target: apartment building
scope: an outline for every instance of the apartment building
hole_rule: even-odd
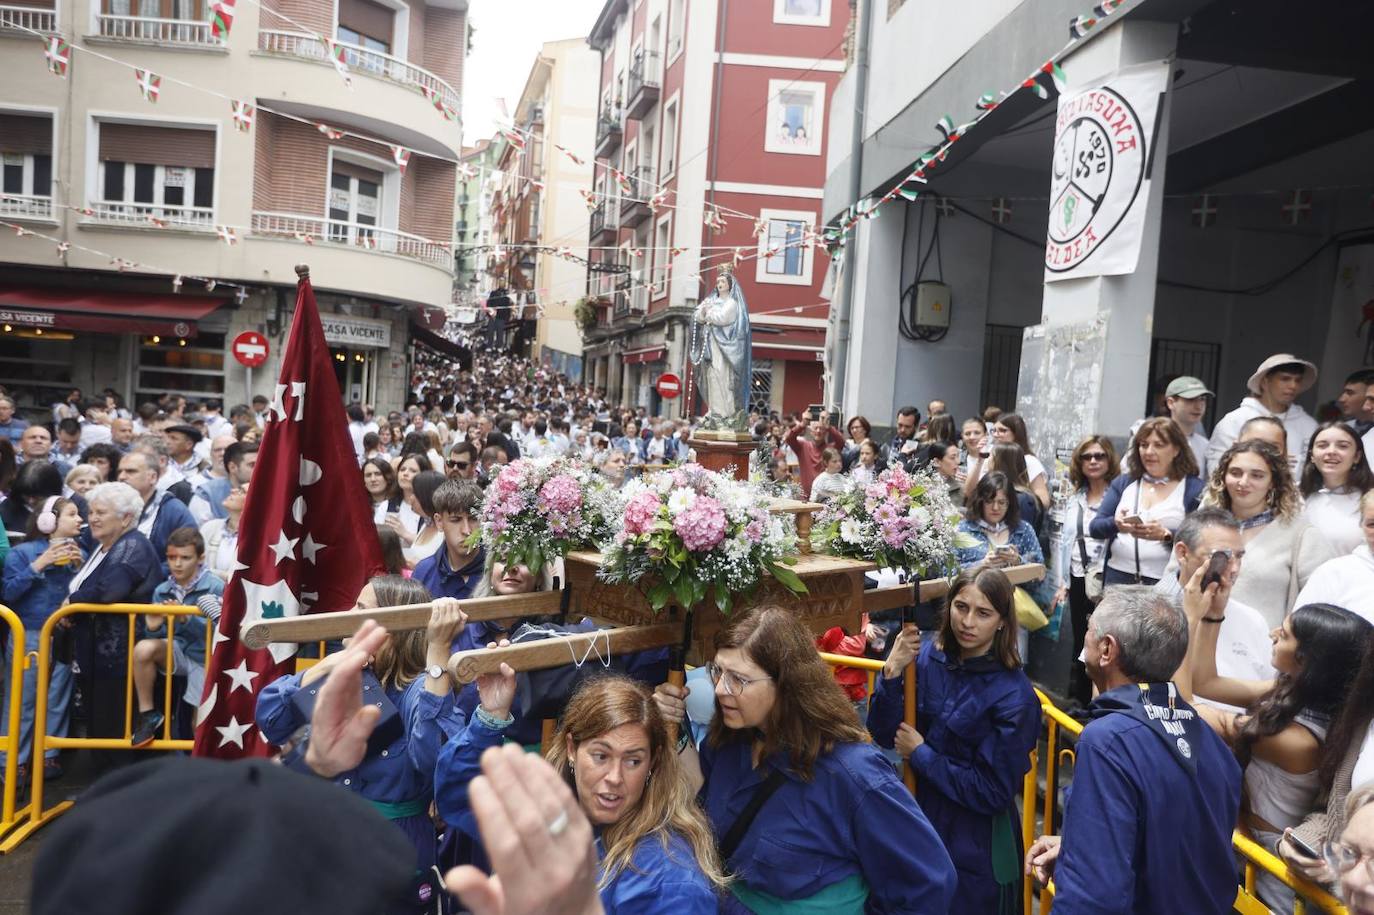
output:
[[[391,407],[403,401],[412,345],[444,345],[433,333],[453,297],[453,238],[467,0],[294,0],[239,4],[227,37],[214,34],[205,0],[25,0],[0,5],[0,151],[5,157],[0,219],[23,230],[0,233],[0,308],[7,316],[0,337],[0,379],[27,407],[46,405],[59,390],[115,388],[133,403],[169,391],[236,402],[270,390],[294,303],[294,264],[309,262],[344,396]],[[247,389],[247,373],[232,360],[231,339],[247,329],[267,334],[271,356]],[[64,77],[45,65],[45,42],[29,30],[61,35],[73,46]]]
[[[521,305],[515,325],[532,358],[576,380],[582,377],[582,337],[573,313],[585,285],[585,266],[567,255],[583,256],[588,242],[587,209],[579,191],[589,186],[597,107],[599,59],[581,37],[544,43],[531,68],[514,113],[515,134],[521,144],[506,143],[500,157],[501,190],[493,205],[493,222],[502,248],[500,256],[491,258],[492,282],[509,288]]]
[[[483,299],[490,290],[489,277],[485,269],[486,259],[483,248],[491,240],[490,198],[499,186],[499,172],[497,168],[504,141],[499,134],[495,138],[479,140],[473,147],[465,149],[460,164],[455,232],[455,301],[461,305],[470,306]]]
[[[850,8],[841,0],[692,0],[607,0],[588,40],[602,56],[593,186],[596,204],[589,221],[594,264],[588,271],[588,295],[598,310],[583,353],[589,377],[614,399],[642,405],[659,414],[696,412],[685,398],[662,404],[653,381],[666,371],[688,378],[687,349],[692,308],[711,289],[718,266],[743,258],[734,269],[749,304],[753,329],[753,407],[762,410],[798,410],[820,401],[824,334],[829,306],[820,291],[829,264],[822,248],[805,243],[819,222],[832,94],[844,68],[844,43]]]

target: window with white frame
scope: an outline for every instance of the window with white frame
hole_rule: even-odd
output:
[[[98,128],[98,167],[91,188],[95,203],[101,204],[101,218],[152,217],[175,223],[205,226],[212,224],[215,195],[215,155],[216,135],[213,129],[176,127],[147,123],[99,122]]]
[[[831,0],[774,0],[773,22],[780,24],[826,26],[830,25],[830,14]]]
[[[671,216],[665,216],[659,220],[655,227],[652,246],[651,297],[656,300],[665,296],[668,291],[668,275],[671,262],[670,248],[671,244]]]
[[[804,241],[815,222],[816,214],[806,211],[763,210],[759,214],[766,228],[759,241],[756,282],[785,285],[811,285],[814,253]]]
[[[328,204],[329,232],[331,240],[358,243],[375,237],[375,228],[382,223],[384,176],[382,172],[363,166],[342,158],[335,158],[331,164]]]
[[[670,63],[683,50],[684,36],[684,24],[685,0],[669,0],[668,36],[667,41],[667,59]]]
[[[49,197],[52,193],[52,181],[51,158],[50,154],[16,153],[4,152],[0,175],[0,191],[7,195]]]
[[[768,105],[765,144],[765,151],[788,154],[818,156],[822,154],[825,94],[825,83],[770,80],[768,84]]]
[[[663,175],[661,180],[665,180],[675,172],[678,141],[678,98],[675,96],[664,108],[663,116],[662,143]]]

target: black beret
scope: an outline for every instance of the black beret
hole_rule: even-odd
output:
[[[156,915],[297,915],[302,912],[328,912],[332,915],[376,915],[404,896],[415,871],[416,851],[405,835],[367,802],[326,780],[294,773],[266,760],[226,761],[173,757],[129,766],[104,777],[78,799],[73,809],[53,824],[38,853],[31,891],[32,915],[93,911]]]

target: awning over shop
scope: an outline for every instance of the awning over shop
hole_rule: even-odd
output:
[[[666,349],[662,347],[650,347],[627,351],[622,356],[622,364],[639,364],[650,363],[663,360],[666,355]]]
[[[412,340],[442,356],[455,360],[462,371],[471,371],[472,365],[472,356],[469,349],[417,324],[412,324],[411,329]]]
[[[181,337],[195,337],[197,330],[196,322],[227,303],[230,299],[185,296],[8,286],[0,285],[0,323],[16,329],[62,330],[113,333],[159,334]]]

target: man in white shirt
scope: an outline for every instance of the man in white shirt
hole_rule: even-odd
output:
[[[1165,404],[1168,414],[1183,431],[1198,463],[1200,477],[1207,479],[1207,455],[1209,440],[1201,431],[1201,421],[1208,407],[1208,399],[1216,395],[1199,379],[1192,376],[1181,376],[1168,383],[1165,394]],[[1140,419],[1129,430],[1127,447],[1121,461],[1123,471],[1127,469],[1127,457],[1131,452],[1131,446],[1136,432],[1146,419]]]
[[[232,432],[232,426],[222,414],[221,405],[218,401],[210,400],[203,405],[202,413],[207,438],[211,440]]]
[[[1185,584],[1218,553],[1230,557],[1224,572],[1228,588],[1239,574],[1245,552],[1238,521],[1225,509],[1210,507],[1197,510],[1187,517],[1176,533],[1170,566],[1154,588],[1181,601]],[[1271,664],[1272,646],[1265,618],[1256,610],[1231,597],[1223,610],[1224,621],[1204,619],[1200,625],[1219,625],[1216,661],[1219,676],[1250,680],[1272,680],[1277,674]],[[1196,696],[1194,704],[1207,704],[1239,713],[1244,710]],[[1170,574],[1176,565],[1177,575]]]
[[[1316,383],[1318,373],[1315,365],[1292,354],[1281,353],[1264,360],[1247,382],[1249,394],[1237,408],[1229,413],[1218,422],[1212,436],[1207,454],[1209,466],[1214,466],[1221,456],[1236,440],[1245,421],[1261,416],[1270,416],[1281,421],[1286,429],[1290,465],[1296,468],[1303,466],[1309,440],[1316,430],[1318,423],[1294,400]]]

